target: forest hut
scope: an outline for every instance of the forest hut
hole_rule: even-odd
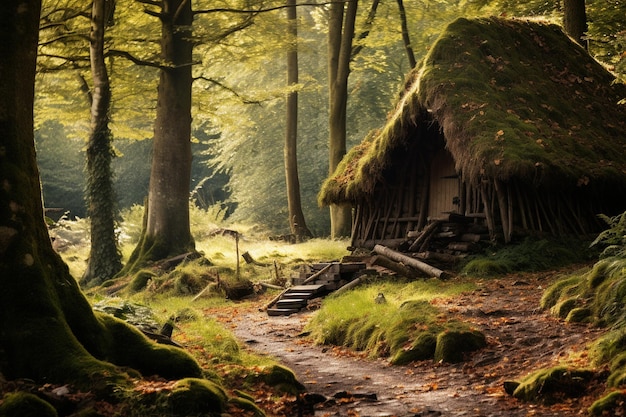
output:
[[[431,48],[421,64],[409,74],[398,103],[381,130],[372,132],[347,154],[335,172],[325,181],[318,197],[321,205],[350,204],[354,210],[352,244],[357,247],[371,247],[376,243],[407,239],[407,235],[425,230],[430,223],[455,216],[472,225],[482,225],[490,238],[510,242],[514,233],[564,236],[571,235],[585,236],[605,226],[597,214],[615,215],[626,210],[626,127],[623,107],[617,103],[626,97],[625,85],[616,83],[613,75],[555,25],[525,20],[495,18],[461,19],[450,24]]]

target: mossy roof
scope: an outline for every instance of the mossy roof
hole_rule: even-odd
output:
[[[622,84],[615,84],[613,75],[562,32],[559,26],[534,21],[493,18],[468,19],[460,18],[450,24],[435,43],[418,67],[410,73],[403,94],[383,128],[372,132],[357,146],[348,153],[333,175],[326,180],[319,195],[320,204],[349,202],[373,191],[376,183],[380,181],[386,168],[394,164],[393,151],[416,136],[411,134],[419,124],[437,122],[445,137],[446,146],[454,158],[456,167],[466,181],[475,183],[486,177],[507,181],[514,177],[532,179],[541,185],[578,186],[599,184],[626,183],[626,126],[623,107],[617,103],[626,97],[626,87]]]

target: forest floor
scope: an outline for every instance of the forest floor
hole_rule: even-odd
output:
[[[294,371],[307,390],[308,395],[318,394],[327,399],[302,415],[366,417],[471,416],[513,417],[530,416],[556,416],[563,417],[587,415],[587,409],[605,388],[602,381],[592,383],[583,397],[569,399],[565,398],[552,405],[522,402],[506,394],[503,387],[504,382],[518,380],[532,371],[565,363],[579,367],[589,367],[586,346],[602,334],[602,330],[587,325],[565,323],[539,308],[540,297],[561,271],[513,274],[497,278],[476,280],[477,290],[447,299],[438,299],[433,302],[449,317],[471,322],[487,336],[488,347],[474,353],[461,364],[448,364],[423,361],[404,366],[391,366],[387,358],[371,359],[358,352],[331,346],[318,346],[306,337],[305,326],[314,312],[309,311],[285,317],[271,317],[258,309],[266,300],[260,300],[258,306],[234,307],[231,311],[222,309],[206,312],[227,325],[243,343],[256,353],[271,356]]]

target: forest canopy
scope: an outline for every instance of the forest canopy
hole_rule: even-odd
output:
[[[233,14],[214,11],[195,15],[194,27],[197,45],[194,49],[193,119],[194,163],[190,192],[201,184],[206,193],[199,206],[217,204],[226,208],[231,219],[260,223],[274,233],[284,233],[288,227],[283,153],[284,107],[285,103],[284,14],[281,2],[263,1],[258,8],[276,9],[256,14],[249,24],[243,25],[225,41],[215,36],[226,29]],[[44,1],[36,101],[36,139],[46,207],[70,210],[70,215],[84,216],[82,143],[86,140],[89,120],[83,82],[88,76],[87,44],[84,37],[89,23],[79,15],[70,21],[62,10],[76,9],[78,1]],[[154,61],[158,54],[159,29],[133,0],[117,1],[115,16],[107,30],[107,42],[115,53],[108,58],[112,87],[112,130],[117,157],[114,162],[117,195],[120,208],[143,202],[145,197],[156,96],[156,71],[154,66],[140,65],[124,57],[128,54],[143,62]],[[317,207],[316,196],[328,170],[327,84],[325,6],[298,6],[299,83],[298,156],[304,213],[313,235],[328,235],[328,212]],[[381,125],[397,96],[410,67],[405,54],[396,2],[384,2],[379,6],[367,36],[357,39],[357,47],[363,48],[351,65],[347,114],[347,140],[349,149],[361,141],[371,129]],[[455,18],[498,15],[507,17],[526,16],[561,24],[562,14],[558,4],[533,1],[516,2],[483,0],[470,2],[451,0],[426,3],[413,0],[404,2],[412,48],[418,60],[424,57],[442,29]],[[626,71],[623,55],[625,3],[619,2],[587,2],[588,30],[586,37],[591,54],[621,78]],[[365,27],[369,10],[364,4],[357,19],[357,33]],[[246,2],[223,1],[214,3],[213,8],[236,9]],[[61,19],[65,22],[66,32],[53,25]],[[58,36],[66,34],[64,43],[53,42]]]

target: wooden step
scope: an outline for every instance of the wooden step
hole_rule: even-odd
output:
[[[289,292],[307,293],[310,294],[317,294],[324,291],[324,285],[318,284],[314,285],[297,285],[289,288]]]
[[[292,292],[288,291],[282,295],[281,299],[292,299],[296,298],[305,299],[315,298],[315,293],[303,292]]]
[[[275,308],[271,308],[267,309],[267,314],[270,316],[286,316],[297,313],[301,310],[299,309],[295,309]]]
[[[300,309],[306,306],[307,304],[307,300],[305,299],[282,299],[281,297],[281,299],[277,301],[276,306],[277,308],[282,309]]]

